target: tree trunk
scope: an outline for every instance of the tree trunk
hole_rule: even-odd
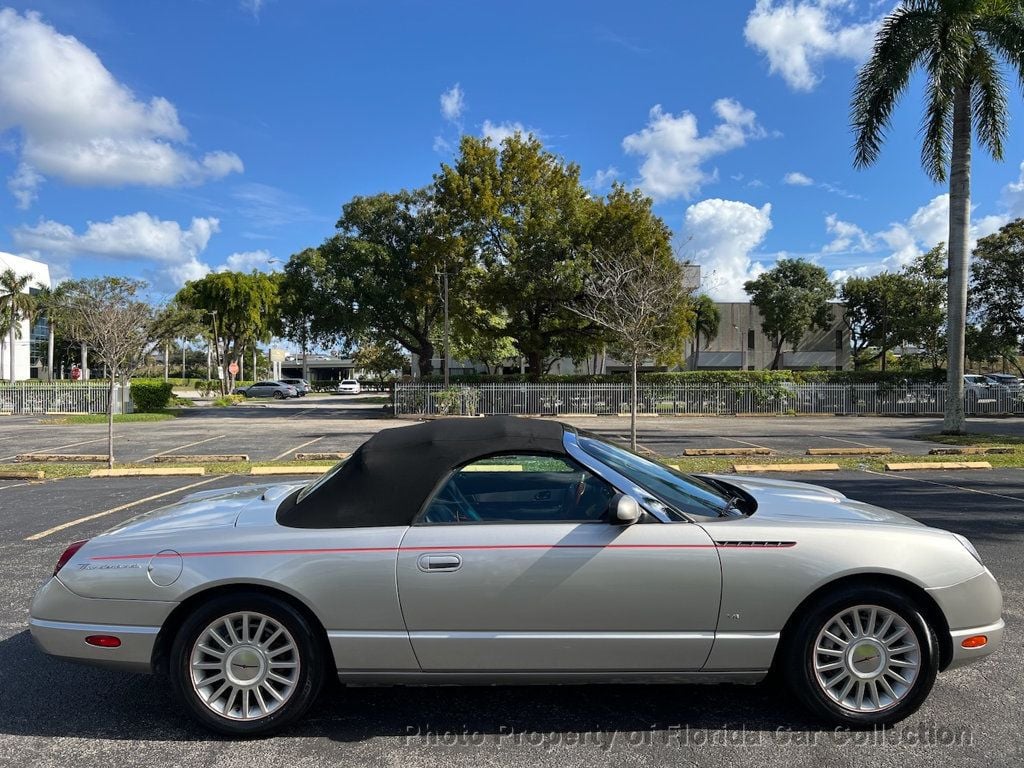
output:
[[[11,384],[14,384],[16,380],[15,365],[15,324],[17,321],[15,318],[12,322],[9,332],[9,362],[10,366],[9,375],[9,380]]]
[[[169,377],[169,363],[170,347],[169,342],[165,342],[164,351],[164,382],[168,381]]]
[[[428,342],[422,345],[419,349],[414,350],[418,356],[418,365],[421,378],[431,375],[433,368],[432,362],[434,349],[432,344]]]
[[[80,366],[81,372],[81,381],[85,381],[90,378],[88,364],[88,350],[87,345],[83,342],[81,345],[81,362]]]
[[[47,369],[48,373],[47,377],[50,382],[54,381],[54,361],[55,339],[55,334],[52,320],[48,318],[48,336],[47,359]]]
[[[781,352],[784,342],[784,338],[779,338],[777,343],[775,346],[775,353],[770,368],[778,371],[781,359]]]
[[[965,419],[964,404],[964,368],[965,334],[969,263],[968,240],[970,221],[971,104],[971,88],[969,83],[959,87],[955,96],[952,143],[952,154],[949,195],[948,280],[947,284],[948,296],[947,338],[948,350],[947,375],[947,390],[943,434],[958,434],[963,432]]]
[[[700,332],[697,332],[695,339],[693,359],[693,370],[698,370],[699,368],[700,337],[701,336]]]
[[[114,445],[113,438],[114,406],[115,376],[111,375],[108,382],[108,407],[107,405],[108,427],[108,456],[107,460],[108,468],[112,469],[114,465]]]
[[[638,366],[639,360],[638,355],[634,354],[632,359],[631,374],[631,412],[630,429],[631,449],[635,452],[637,449],[637,431],[636,422],[638,406],[638,393],[637,389],[638,371]]]
[[[533,376],[538,376],[543,373],[543,363],[541,353],[537,351],[529,351],[526,356],[530,375]]]

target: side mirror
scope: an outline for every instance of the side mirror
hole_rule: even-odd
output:
[[[614,525],[630,525],[637,522],[640,518],[641,514],[641,510],[639,504],[629,495],[618,493],[611,500],[609,506],[609,522]]]

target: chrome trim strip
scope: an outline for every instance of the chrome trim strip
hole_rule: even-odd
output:
[[[716,632],[716,639],[727,640],[765,640],[772,639],[777,640],[781,638],[781,633],[777,631],[748,631],[744,632]]]
[[[950,635],[954,641],[976,635],[994,633],[1005,629],[1005,623],[1003,619],[991,624],[983,626],[965,629],[951,630]]]
[[[407,639],[409,635],[407,631],[403,630],[385,630],[375,631],[351,630],[329,630],[327,633],[329,639]]]
[[[30,618],[28,625],[48,629],[80,632],[147,635],[155,635],[160,631],[159,627],[120,625],[92,624],[46,620],[34,618]]]

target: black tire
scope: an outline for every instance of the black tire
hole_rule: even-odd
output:
[[[218,733],[234,737],[261,737],[269,735],[293,723],[303,715],[315,700],[323,687],[325,664],[323,645],[309,622],[302,613],[286,602],[271,596],[253,592],[243,592],[216,597],[199,607],[183,624],[176,635],[171,649],[169,673],[172,688],[190,716],[203,726]],[[282,704],[265,716],[245,720],[233,719],[214,711],[205,704],[194,686],[190,664],[194,646],[202,633],[218,619],[239,612],[250,612],[263,615],[276,622],[290,634],[298,651],[299,672],[290,693]]]
[[[284,399],[285,397],[284,393],[283,393],[279,390],[275,390],[272,396],[276,399]]]
[[[931,691],[937,675],[939,662],[937,638],[919,606],[903,592],[883,586],[848,586],[826,595],[800,616],[785,638],[781,658],[781,672],[790,690],[816,716],[832,724],[858,729],[892,725],[909,716],[919,709]],[[907,692],[894,703],[873,711],[858,711],[842,706],[826,693],[815,672],[815,648],[819,635],[834,617],[855,606],[878,606],[894,613],[906,623],[915,635],[919,651],[919,666]]]

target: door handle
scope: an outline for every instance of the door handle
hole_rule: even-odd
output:
[[[459,569],[462,563],[462,557],[456,554],[425,554],[418,557],[417,564],[420,570],[426,572],[453,571]]]

